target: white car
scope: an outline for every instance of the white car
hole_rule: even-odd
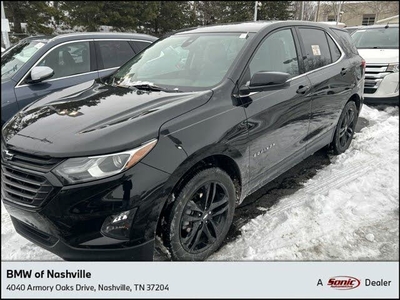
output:
[[[1,47],[1,52],[2,54],[5,50],[5,48]]]
[[[365,85],[364,92],[365,103],[376,104],[399,104],[399,28],[398,24],[389,24],[387,25],[379,25],[365,26],[355,31],[352,35],[353,40],[357,48],[360,55],[365,59],[366,63]]]

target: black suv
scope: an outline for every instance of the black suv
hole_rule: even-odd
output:
[[[67,260],[152,260],[155,239],[158,235],[175,260],[202,260],[218,249],[225,237],[233,219],[235,207],[247,196],[322,147],[330,145],[335,154],[343,153],[349,147],[363,101],[364,73],[365,63],[354,48],[346,31],[318,23],[293,21],[277,21],[234,24],[190,29],[178,32],[158,41],[137,55],[109,77],[77,86],[67,94],[53,94],[32,104],[13,117],[2,129],[2,197],[17,232],[35,243]]]

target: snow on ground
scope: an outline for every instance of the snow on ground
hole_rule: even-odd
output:
[[[241,236],[221,249],[209,258],[213,260],[399,260],[399,108],[389,107],[382,111],[364,106],[360,115],[369,121],[369,126],[362,129],[352,142],[350,150],[339,156],[332,158],[332,163],[320,171],[298,191],[289,197],[282,199],[266,213],[252,220],[241,229]]]
[[[240,236],[211,256],[209,260],[398,260],[399,232],[399,107],[388,107],[384,111],[364,106],[360,115],[369,121],[369,126],[364,128],[355,137],[348,152],[332,158],[332,163],[321,170],[300,189],[294,194],[282,199],[269,210],[242,227]],[[1,230],[2,260],[60,260],[60,258],[22,238],[15,231],[2,203],[1,210],[2,225]]]

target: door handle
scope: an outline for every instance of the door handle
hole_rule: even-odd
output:
[[[342,68],[340,72],[340,73],[343,77],[347,72],[349,70],[346,68]]]
[[[310,88],[309,86],[305,86],[301,85],[297,90],[296,93],[301,94],[305,94]]]

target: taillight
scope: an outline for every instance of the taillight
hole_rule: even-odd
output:
[[[366,66],[366,61],[363,59],[362,58],[361,65],[364,70],[365,70]]]

